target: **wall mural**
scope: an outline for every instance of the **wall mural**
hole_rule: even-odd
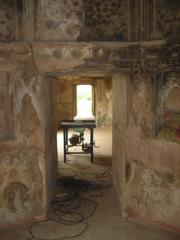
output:
[[[0,41],[10,41],[14,38],[15,24],[15,16],[14,5],[14,1],[10,0],[5,1],[1,0],[0,1],[0,7],[1,5],[0,12]]]
[[[0,102],[1,106],[0,111],[0,127],[1,125],[0,132],[0,140],[4,140],[2,141],[8,140],[13,137],[13,109],[13,101],[12,103],[13,90],[11,82],[10,75],[8,72],[2,72],[1,70],[0,75],[0,83],[1,81],[0,90]],[[11,118],[10,116],[11,114]]]
[[[85,18],[86,26],[85,32],[87,37],[92,40],[103,40],[101,41],[115,40],[124,41],[128,39],[128,19],[127,2],[129,1],[119,0],[105,0],[103,1],[99,0],[87,0],[85,3],[85,10],[86,14]]]
[[[178,35],[180,28],[180,1],[178,0],[172,0],[174,1],[168,0],[158,0],[156,4],[157,4],[157,27],[159,31],[162,35],[164,37],[169,37],[169,35],[173,33],[177,33]]]
[[[47,0],[31,1],[26,5],[27,1],[17,0],[19,1],[8,0],[4,1],[0,0],[0,41],[11,41],[15,39],[21,39],[26,33],[25,27],[30,32],[28,23],[34,22],[32,28],[34,33],[31,35],[35,36],[36,40],[57,41],[125,41],[129,40],[133,41],[146,40],[151,40],[169,38],[169,36],[177,38],[180,28],[180,0],[127,0],[69,0]],[[24,24],[26,21],[27,27],[23,26],[22,17],[24,18]]]
[[[141,128],[143,132],[146,137],[151,137],[153,132],[153,116],[152,112],[153,100],[152,94],[153,96],[153,78],[151,72],[146,68],[140,67],[136,69],[135,69],[133,73],[133,82],[132,80],[133,85],[132,96],[132,115],[137,126]]]
[[[147,40],[151,40],[169,38],[170,35],[178,35],[180,28],[180,0],[172,0],[174,1],[168,0],[129,0],[130,22],[130,37],[132,41]]]
[[[165,77],[161,77],[157,84],[157,134],[157,138],[173,141],[180,143],[180,72],[176,73],[177,72],[172,72],[165,75]]]
[[[40,40],[57,41],[57,40],[64,41],[75,41],[79,37],[81,29],[84,23],[84,4],[83,0],[53,0],[55,1],[49,0],[40,0],[38,2],[37,15],[36,38]]]

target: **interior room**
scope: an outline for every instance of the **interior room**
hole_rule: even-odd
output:
[[[59,240],[63,239],[92,240],[180,240],[180,82],[180,0],[60,0],[0,0],[0,240]]]

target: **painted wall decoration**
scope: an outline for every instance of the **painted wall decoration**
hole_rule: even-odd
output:
[[[147,40],[151,40],[162,39],[172,37],[171,35],[174,35],[173,38],[178,38],[178,34],[180,29],[180,0],[172,0],[174,1],[168,0],[129,0],[129,10],[130,16],[129,14],[130,22],[130,37],[131,41]]]
[[[155,29],[156,25],[155,15],[156,9],[156,0],[129,0],[129,8],[130,16],[129,14],[130,22],[130,37],[132,41],[147,40],[154,39],[156,33]]]
[[[15,39],[21,40],[30,35],[32,39],[35,39],[41,41],[129,41],[152,40],[168,38],[178,38],[178,34],[180,29],[180,0],[174,0],[173,1],[167,0],[103,0],[49,0],[27,1],[19,0],[15,1],[11,0],[4,1],[0,0],[0,41],[11,41]]]
[[[60,0],[62,1],[56,0],[52,1],[52,0],[42,0],[38,2],[37,12],[36,35],[37,40],[58,41],[56,40],[67,41],[74,41],[78,38],[80,34],[80,30],[84,22],[84,5],[83,0]]]
[[[160,33],[162,36],[162,38],[171,36],[169,35],[172,34],[178,34],[180,30],[180,1],[178,0],[171,1],[169,0],[158,0],[156,4],[157,4],[157,11],[156,15],[157,19],[157,28]]]
[[[13,88],[12,86],[13,84],[11,80],[10,73],[6,72],[0,72],[0,84],[1,82],[0,89],[0,127],[0,140],[8,140],[8,139],[13,137],[13,120],[14,122],[13,115],[14,111],[13,100]]]
[[[103,0],[105,1],[97,0],[88,0],[85,4],[85,10],[86,12],[85,21],[86,26],[85,33],[87,39],[100,41],[107,41],[112,40],[124,41],[128,39],[128,20],[127,1],[121,0]]]
[[[43,87],[42,80],[36,76],[36,72],[31,61],[24,63],[21,62],[20,68],[16,68],[17,72],[0,72],[0,154],[0,200],[0,224],[4,225],[14,223],[18,220],[30,217],[33,215],[43,215],[43,211],[46,203],[45,196],[45,185],[43,181],[44,177],[44,148],[45,142],[43,138],[44,130],[43,126],[45,121],[45,114],[42,107],[43,97],[42,91]]]
[[[95,83],[95,97],[96,103],[95,101],[96,117],[96,122],[98,127],[108,127],[112,126],[112,81],[110,77],[103,77],[105,78],[100,79],[102,78],[97,79]]]
[[[0,41],[9,41],[13,40],[14,36],[15,28],[15,13],[14,2],[16,1],[8,0],[6,1],[0,0],[0,35]]]
[[[132,100],[132,112],[133,118],[137,126],[142,128],[143,132],[146,137],[150,137],[152,136],[153,128],[153,115],[152,111],[153,101],[153,78],[150,71],[147,69],[141,67],[134,70],[134,75],[132,93],[133,91]]]
[[[173,72],[165,75],[165,77],[161,77],[158,82],[157,91],[157,137],[163,139],[173,141],[180,143],[180,73],[173,73]]]
[[[127,7],[128,2],[124,0],[106,0],[102,1],[98,0],[64,0],[60,1],[56,0],[42,0],[38,2],[36,27],[36,37],[38,40],[55,41],[59,40],[64,41],[124,41],[128,39],[128,5]]]

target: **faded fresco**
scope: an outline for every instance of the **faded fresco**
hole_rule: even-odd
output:
[[[158,81],[157,92],[157,136],[158,138],[176,142],[180,143],[180,74],[171,72],[172,73],[168,73]]]
[[[157,4],[156,9],[157,7],[157,29],[161,35],[162,38],[167,37],[167,38],[172,37],[178,37],[178,32],[179,34],[180,28],[180,1],[178,0],[171,1],[169,0],[158,0],[156,4]],[[171,36],[173,34],[173,35],[176,34],[177,36]]]
[[[84,35],[80,36],[85,39],[86,38],[87,39],[99,41],[124,41],[128,39],[128,20],[127,1],[121,0],[106,0],[102,1],[100,0],[96,0],[92,2],[91,0],[87,0],[89,1],[85,1],[85,7],[86,15],[85,22]]]
[[[75,73],[83,77],[98,73],[102,76],[117,78],[115,115],[113,116],[114,146],[115,157],[114,162],[116,189],[122,208],[123,215],[127,217],[145,218],[152,222],[176,228],[180,227],[179,201],[180,169],[179,165],[180,147],[180,129],[179,125],[180,119],[180,76],[178,72],[180,66],[178,33],[179,29],[179,0],[132,0],[128,1],[122,0],[89,1],[77,0],[52,0],[24,1],[0,0],[0,98],[1,102],[0,119],[0,224],[10,224],[37,216],[43,217],[46,213],[47,203],[51,197],[49,193],[53,188],[55,175],[51,165],[56,159],[56,115],[58,111],[58,121],[62,120],[62,115],[66,114],[67,118],[71,117],[74,112],[72,84],[66,79],[53,90],[52,86],[59,76],[71,76]],[[100,125],[110,124],[112,120],[111,109],[112,92],[110,82],[99,82],[100,92],[98,98],[97,114]],[[15,42],[16,37],[21,31],[23,37],[22,41]],[[58,90],[62,93],[56,97]],[[55,114],[56,105],[59,108]],[[23,24],[19,18],[23,17]]]
[[[13,94],[13,86],[14,84],[11,78],[11,74],[7,72],[1,72],[0,79],[0,107],[1,105],[0,110],[0,141],[3,140],[7,140],[11,138],[13,138],[13,133],[14,113]]]
[[[36,26],[36,37],[38,40],[53,41],[76,41],[80,35],[80,31],[84,23],[84,16],[85,14],[84,9],[84,5],[83,0],[60,0],[62,1],[57,0],[53,1],[49,0],[40,0],[38,3],[37,19]]]
[[[10,41],[14,39],[15,29],[15,14],[14,1],[10,0],[5,1],[1,0],[0,1],[0,41]]]

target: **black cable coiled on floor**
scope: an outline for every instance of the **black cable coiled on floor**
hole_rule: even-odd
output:
[[[56,184],[59,189],[67,189],[65,193],[61,195],[57,195],[53,201],[52,201],[48,215],[48,219],[44,221],[36,222],[30,225],[29,232],[32,238],[38,240],[62,240],[75,238],[80,236],[87,230],[88,226],[88,220],[95,212],[98,205],[97,202],[91,199],[80,196],[82,192],[90,192],[98,190],[99,191],[111,186],[110,184],[104,181],[100,181],[96,182],[84,180],[80,179],[76,177],[62,177],[57,180]],[[51,221],[55,223],[59,223],[70,226],[82,223],[84,226],[82,230],[79,233],[72,235],[56,238],[42,238],[37,236],[34,232],[34,227],[40,224],[45,223]],[[83,204],[86,204],[86,208],[91,205],[91,208],[88,214],[85,214],[82,210]],[[102,196],[102,191],[101,193],[97,196]],[[97,195],[90,195],[93,196]]]

